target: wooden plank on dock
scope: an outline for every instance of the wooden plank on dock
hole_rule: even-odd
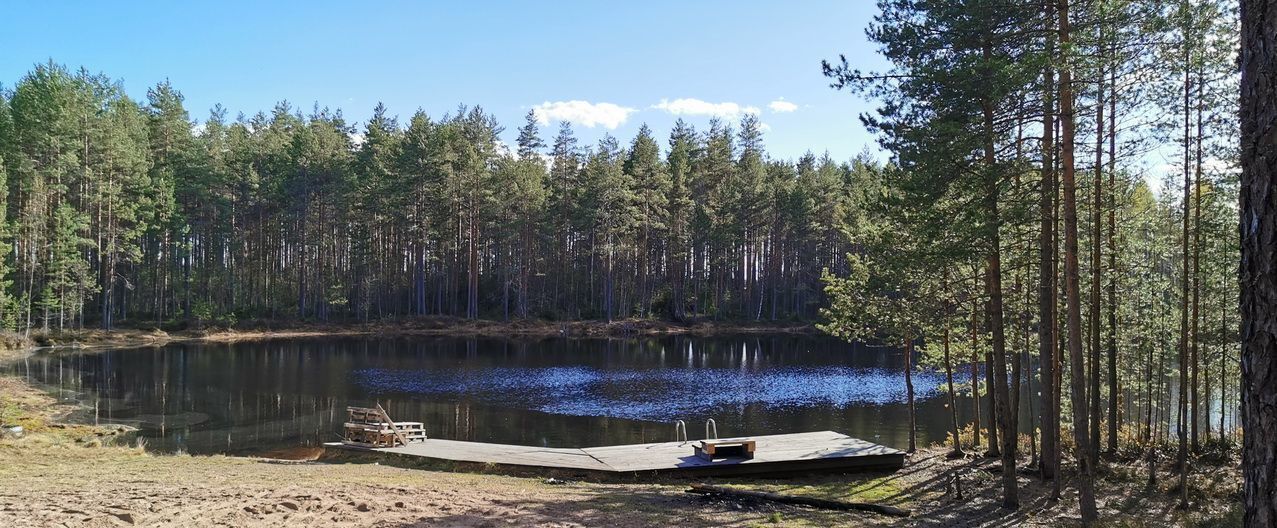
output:
[[[579,470],[606,473],[658,473],[700,475],[758,474],[861,469],[897,469],[903,466],[904,452],[831,431],[732,438],[721,441],[753,441],[756,447],[753,459],[731,458],[706,460],[694,454],[695,441],[652,443],[582,448],[556,448],[431,439],[391,448],[375,448],[371,451],[413,457],[534,468]]]
[[[857,459],[879,455],[890,456],[898,451],[830,431],[746,437],[723,440],[754,440],[756,447],[753,459],[725,459],[708,461],[694,455],[693,442],[673,442],[583,449],[617,471],[658,471],[682,468],[697,468],[717,466],[750,465],[760,465],[772,463],[791,463],[816,460],[840,460],[851,465]]]
[[[407,455],[466,462],[486,463],[536,467],[580,469],[595,471],[610,471],[610,468],[579,448],[552,448],[434,439],[427,440],[395,448],[380,449],[376,451]]]

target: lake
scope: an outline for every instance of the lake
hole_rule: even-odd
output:
[[[137,427],[148,448],[160,451],[247,454],[337,440],[347,405],[368,406],[380,402],[396,420],[424,422],[429,437],[556,447],[576,447],[674,440],[674,420],[684,420],[693,439],[703,436],[706,419],[714,418],[720,437],[831,430],[894,447],[908,447],[902,351],[854,344],[818,336],[770,335],[727,337],[650,337],[619,339],[491,339],[426,337],[289,339],[229,344],[178,343],[164,346],[89,352],[42,352],[3,368],[82,406],[72,419],[93,423],[119,423]],[[943,441],[949,421],[942,373],[915,373],[920,444]],[[960,403],[963,418],[969,418],[969,402]]]

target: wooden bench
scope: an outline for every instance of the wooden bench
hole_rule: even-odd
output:
[[[755,446],[755,441],[748,439],[728,440],[706,439],[698,442],[694,447],[695,455],[707,461],[712,461],[717,458],[737,458],[750,459],[754,458]]]
[[[379,448],[403,446],[411,442],[423,442],[427,437],[424,431],[424,425],[420,422],[394,422],[379,405],[375,408],[348,407],[348,420],[344,425],[343,443],[354,445]]]

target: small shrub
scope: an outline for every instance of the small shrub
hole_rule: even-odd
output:
[[[8,331],[0,331],[0,349],[7,350],[20,350],[34,346],[34,341],[27,336],[16,332]]]

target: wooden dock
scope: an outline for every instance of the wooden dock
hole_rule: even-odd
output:
[[[754,458],[728,458],[709,461],[697,456],[693,450],[698,441],[669,442],[582,448],[552,448],[431,439],[391,448],[373,448],[335,443],[326,446],[412,457],[503,466],[526,469],[567,470],[571,472],[611,474],[657,474],[694,476],[784,474],[829,471],[892,470],[904,467],[904,452],[830,431],[745,437],[722,440],[755,441]]]

